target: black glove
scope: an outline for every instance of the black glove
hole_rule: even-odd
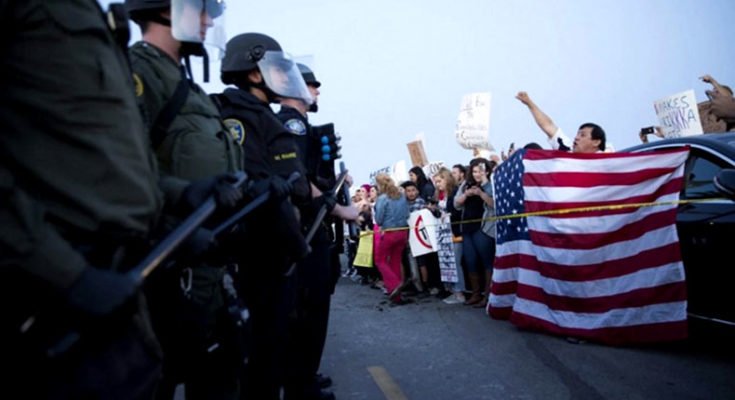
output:
[[[91,267],[87,267],[81,275],[67,292],[67,300],[69,305],[82,313],[92,317],[100,317],[108,315],[123,308],[126,304],[134,299],[137,292],[138,286],[135,278],[127,274]]]
[[[185,254],[197,257],[201,257],[214,252],[218,249],[218,244],[212,231],[204,228],[197,228],[194,232],[186,241],[182,247],[186,249]]]
[[[235,186],[238,180],[238,178],[232,174],[220,175],[215,187],[215,198],[218,204],[223,207],[230,208],[236,207],[243,198],[243,192],[241,187]]]
[[[275,175],[270,178],[270,182],[269,187],[272,195],[277,199],[282,199],[286,197],[290,194],[293,189],[293,185],[285,179],[277,175]]]
[[[314,201],[319,209],[322,206],[326,206],[327,210],[327,213],[330,213],[335,207],[337,203],[337,199],[336,198],[331,191],[321,193],[323,194],[316,198],[315,197]]]
[[[214,195],[218,205],[227,208],[231,208],[236,206],[243,196],[241,189],[232,185],[238,179],[232,174],[222,174],[216,176],[192,182],[184,191],[180,201],[180,205],[188,210],[195,209],[205,202],[210,195]]]
[[[247,191],[250,197],[255,198],[268,191],[270,187],[270,178],[262,179],[255,181],[250,181],[248,187]]]

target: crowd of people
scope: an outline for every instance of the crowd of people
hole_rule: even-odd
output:
[[[461,304],[485,307],[491,284],[496,235],[494,222],[493,191],[489,178],[496,166],[510,157],[515,150],[512,144],[509,151],[491,159],[476,157],[467,164],[456,164],[450,169],[443,166],[428,180],[421,166],[414,166],[409,170],[409,180],[397,184],[386,174],[378,174],[375,179],[376,185],[364,185],[355,192],[352,201],[360,213],[361,228],[364,232],[357,243],[350,244],[352,261],[358,248],[366,249],[362,241],[371,242],[373,263],[356,265],[350,264],[344,275],[349,276],[355,281],[380,289],[394,305],[407,304],[412,297],[438,296],[447,304]],[[607,143],[606,133],[601,126],[590,122],[581,124],[574,139],[570,139],[532,99],[527,93],[521,91],[515,97],[528,109],[539,128],[547,137],[549,149],[582,153],[598,153],[614,151]],[[709,116],[722,124],[723,128],[712,132],[721,132],[735,129],[735,98],[731,89],[705,74],[699,79],[713,86],[707,93],[709,100],[705,105]],[[431,253],[413,256],[408,241],[408,224],[411,213],[428,209],[436,218],[438,245]],[[639,133],[641,141],[647,142],[649,133],[664,139],[663,127],[657,126]],[[544,149],[539,143],[532,142],[525,145],[524,149]],[[405,249],[399,258],[398,249]]]

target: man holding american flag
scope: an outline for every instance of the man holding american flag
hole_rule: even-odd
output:
[[[689,150],[636,153],[597,154],[523,149],[516,152],[495,171],[494,178],[496,216],[503,218],[497,224],[497,250],[488,313],[495,318],[506,318],[519,327],[612,344],[627,344],[684,339],[687,335],[686,309],[687,303],[685,278],[675,223],[676,204],[683,181],[684,164]]]

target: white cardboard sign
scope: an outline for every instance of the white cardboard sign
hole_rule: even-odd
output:
[[[690,90],[672,95],[654,102],[654,107],[661,127],[666,138],[671,138],[701,134],[703,131],[694,90]]]
[[[463,97],[455,130],[455,136],[458,143],[465,149],[482,148],[490,148],[489,139],[490,110],[491,96],[489,92],[467,94]]]
[[[438,251],[437,229],[438,221],[429,210],[423,209],[411,213],[408,221],[409,229],[409,243],[411,250],[413,257]]]

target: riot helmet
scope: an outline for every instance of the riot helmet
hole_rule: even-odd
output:
[[[306,65],[301,63],[296,63],[301,73],[304,80],[307,85],[311,85],[317,88],[321,87],[321,83],[317,80],[313,71]]]
[[[311,69],[306,65],[301,63],[297,63],[299,69],[304,80],[308,87],[313,87],[314,91],[309,90],[313,98],[313,102],[308,106],[308,111],[314,113],[318,112],[318,97],[317,97],[319,93],[317,89],[321,86],[321,83],[316,79],[315,75]]]
[[[226,84],[237,84],[241,86],[244,82],[239,77],[256,69],[263,75],[264,84],[247,84],[259,88],[265,91],[271,101],[275,101],[275,97],[288,97],[302,100],[308,105],[312,104],[313,99],[296,64],[288,53],[284,52],[278,42],[266,35],[258,33],[245,33],[233,37],[227,42],[225,56],[221,65],[222,81]]]
[[[146,22],[154,22],[171,27],[171,34],[177,41],[181,42],[180,55],[184,58],[190,73],[189,55],[199,56],[203,58],[205,81],[208,80],[208,54],[203,45],[207,45],[219,50],[219,55],[223,51],[225,38],[222,14],[225,8],[224,0],[126,0],[125,5],[131,19],[143,28]],[[170,17],[164,15],[166,11],[170,12]]]
[[[171,0],[171,23],[173,37],[181,42],[210,44],[219,48],[224,48],[223,36],[208,34],[208,30],[222,25],[216,25],[215,22],[221,22],[225,7],[224,0]],[[216,43],[211,39],[216,39],[222,42]]]

